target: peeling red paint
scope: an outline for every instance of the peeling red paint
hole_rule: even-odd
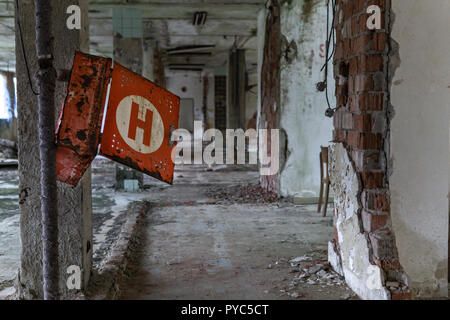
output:
[[[100,139],[100,134],[108,85],[111,74],[111,59],[89,55],[77,51],[74,58],[72,70],[63,107],[60,113],[56,132],[57,156],[57,177],[59,181],[76,186],[96,155]]]

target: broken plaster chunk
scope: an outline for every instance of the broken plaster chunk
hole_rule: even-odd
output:
[[[399,282],[391,281],[387,281],[386,283],[386,287],[391,287],[396,288],[400,287],[400,283]]]
[[[327,272],[325,270],[321,270],[315,274],[319,275],[318,276],[322,277],[326,277],[327,276]]]
[[[321,264],[318,264],[314,266],[309,269],[309,272],[313,274],[317,273],[319,271],[323,269],[321,268],[325,267]]]
[[[297,263],[297,264],[304,261],[308,261],[312,259],[311,258],[305,255],[304,256],[298,257],[290,260],[289,262],[292,264]]]

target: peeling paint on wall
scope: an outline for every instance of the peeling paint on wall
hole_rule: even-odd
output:
[[[335,194],[334,198],[335,212],[335,226],[337,234],[337,242],[330,242],[329,247],[329,261],[337,272],[343,274],[348,285],[361,299],[376,300],[386,300],[390,299],[390,293],[384,285],[385,281],[383,272],[380,267],[370,263],[370,254],[371,248],[367,238],[363,231],[360,218],[362,207],[359,199],[362,189],[361,182],[344,146],[340,143],[331,146],[329,151],[330,165],[329,169],[331,182]]]
[[[316,91],[316,83],[324,80],[324,72],[320,70],[325,62],[326,16],[326,8],[325,1],[309,0],[293,0],[283,4],[281,8],[281,39],[280,82],[280,129],[284,130],[287,142],[286,149],[288,156],[284,156],[285,164],[280,173],[280,192],[282,196],[312,198],[318,197],[320,185],[320,168],[318,158],[320,151],[320,146],[327,146],[332,138],[332,121],[324,116],[327,105],[324,93]],[[330,101],[334,106],[334,85],[335,81],[330,71],[328,79]]]

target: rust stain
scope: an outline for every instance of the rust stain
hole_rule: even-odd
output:
[[[94,158],[95,158],[100,140],[100,132],[102,123],[108,83],[111,75],[111,67],[112,63],[111,59],[89,55],[81,52],[76,52],[73,63],[71,75],[63,107],[61,110],[57,126],[56,134],[57,154],[57,170],[58,180],[72,185],[76,186]]]

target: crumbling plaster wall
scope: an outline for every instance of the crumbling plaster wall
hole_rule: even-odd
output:
[[[327,146],[332,138],[332,120],[324,116],[327,105],[325,94],[316,90],[316,83],[324,80],[324,72],[320,70],[324,64],[326,35],[326,20],[327,16],[326,1],[310,0],[292,0],[290,1],[282,1],[281,12],[281,48],[280,85],[280,101],[279,110],[281,138],[287,140],[279,142],[281,146],[286,145],[285,149],[281,151],[286,161],[280,175],[280,195],[285,196],[293,196],[305,198],[318,197],[320,185],[320,173],[319,158],[320,146]],[[328,82],[330,104],[334,107],[335,103],[334,91],[335,85],[332,69],[330,66]],[[332,17],[330,15],[330,27]]]
[[[387,300],[391,298],[390,292],[386,289],[385,284],[384,274],[382,270],[379,266],[373,265],[370,261],[370,245],[367,236],[364,232],[360,219],[362,208],[359,197],[362,189],[361,182],[352,162],[349,157],[346,148],[340,143],[331,146],[329,153],[331,165],[329,169],[332,186],[336,194],[335,201],[335,239],[329,245],[329,260],[335,270],[339,273],[344,276],[347,283],[352,290],[361,298],[371,300]]]
[[[395,232],[400,261],[409,278],[411,287],[416,297],[430,297],[447,296],[449,206],[448,208],[449,160],[449,143],[448,128],[449,124],[450,78],[449,68],[450,60],[449,22],[450,2],[446,0],[423,1],[419,0],[394,0],[392,4],[392,11],[395,17],[392,27],[391,37],[398,44],[399,52],[393,52],[401,57],[391,63],[391,74],[395,72],[390,87],[391,102],[394,114],[391,124],[391,151],[392,173],[389,179],[391,198],[391,212],[393,228]]]
[[[411,294],[407,278],[400,263],[390,213],[389,165],[390,137],[390,121],[392,114],[388,84],[389,72],[388,64],[396,57],[390,55],[391,49],[389,45],[391,0],[337,0],[335,21],[336,33],[336,51],[334,55],[334,71],[336,78],[336,98],[338,109],[334,115],[333,141],[343,143],[360,183],[358,190],[341,188],[335,190],[335,203],[339,204],[342,200],[349,196],[357,198],[361,207],[357,215],[362,232],[366,238],[370,264],[382,270],[386,286],[389,290],[391,299],[411,299]],[[336,229],[335,239],[331,242],[335,245],[334,252],[330,252],[330,261],[335,260],[335,252],[345,255],[344,249],[347,245],[351,248],[354,244],[351,234],[339,233]],[[367,9],[373,3],[381,7],[381,25],[379,29],[370,30],[367,26],[368,16]],[[335,224],[339,219],[343,211],[337,205]],[[356,279],[360,285],[364,285],[364,274]],[[331,166],[337,161],[344,161],[335,157],[331,160]],[[336,245],[342,243],[346,246]]]

